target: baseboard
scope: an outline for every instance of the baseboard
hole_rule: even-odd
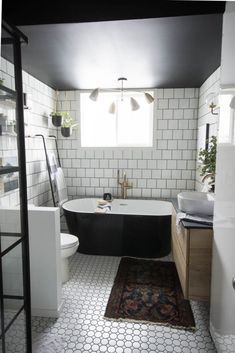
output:
[[[31,308],[32,316],[46,317],[57,318],[59,317],[64,305],[64,303],[62,300],[61,303],[58,309],[52,309],[54,310],[49,309],[33,308]]]

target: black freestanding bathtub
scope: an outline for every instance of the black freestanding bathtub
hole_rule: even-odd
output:
[[[85,254],[140,257],[151,258],[162,257],[168,255],[171,250],[171,203],[166,201],[150,200],[144,200],[114,199],[111,203],[111,212],[103,214],[94,212],[97,208],[97,199],[93,198],[86,198],[82,199],[77,199],[69,201],[63,204],[63,208],[67,223],[70,233],[78,236],[80,242],[78,251]]]

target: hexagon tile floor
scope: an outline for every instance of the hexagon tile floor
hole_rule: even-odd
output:
[[[196,323],[197,330],[193,332],[166,327],[154,324],[147,324],[111,321],[103,318],[108,299],[119,264],[120,258],[116,257],[93,256],[76,253],[71,260],[71,278],[63,287],[64,307],[60,317],[56,319],[34,317],[32,323],[34,346],[33,353],[85,353],[102,352],[113,353],[145,353],[172,352],[185,353],[215,353],[216,351],[208,329],[208,307],[205,303],[193,301],[191,303]],[[16,353],[16,344],[13,349],[6,352]]]

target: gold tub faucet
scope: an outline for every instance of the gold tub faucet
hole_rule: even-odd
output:
[[[121,197],[124,199],[128,198],[127,197],[127,189],[129,189],[133,188],[133,186],[132,182],[129,182],[127,176],[126,177],[126,172],[123,173],[123,179],[124,180],[120,181],[120,171],[119,169],[117,173],[118,185],[122,186],[121,187]]]

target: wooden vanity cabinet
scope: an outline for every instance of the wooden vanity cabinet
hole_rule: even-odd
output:
[[[208,228],[185,228],[182,224],[176,225],[176,212],[173,207],[172,218],[172,254],[175,262],[182,288],[185,299],[200,300],[210,300],[211,267],[212,247],[213,230]]]

